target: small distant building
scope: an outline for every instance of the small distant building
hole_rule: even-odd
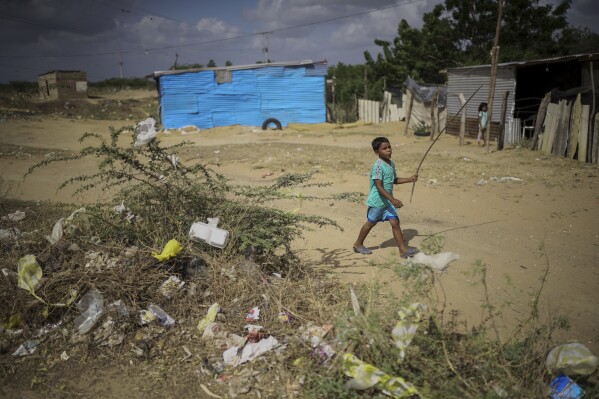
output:
[[[38,75],[38,86],[41,99],[46,100],[63,100],[83,98],[87,98],[87,76],[85,71],[51,71],[46,73]]]
[[[326,62],[296,61],[209,68],[155,72],[153,75],[157,83],[162,124],[165,129],[178,128],[191,125],[201,128],[210,128],[229,125],[260,126],[266,121],[273,118],[277,120],[284,126],[290,123],[326,123],[325,90]]]

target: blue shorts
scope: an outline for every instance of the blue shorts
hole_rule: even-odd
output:
[[[386,221],[392,219],[400,220],[396,212],[396,208],[392,206],[387,207],[383,207],[379,208],[373,207],[369,207],[367,211],[367,216],[368,222],[372,223],[376,223],[382,221]]]

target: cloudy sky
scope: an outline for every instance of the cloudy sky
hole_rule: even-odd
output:
[[[421,27],[422,15],[443,0],[116,0],[0,0],[0,82],[19,80],[35,81],[38,74],[53,70],[85,70],[89,81],[96,81],[119,76],[121,65],[124,77],[139,77],[171,67],[178,55],[178,64],[207,63],[212,59],[220,66],[228,60],[235,65],[252,64],[265,59],[264,47],[268,47],[270,59],[274,61],[327,60],[332,65],[341,62],[349,64],[363,63],[364,49],[376,54],[379,48],[372,43],[375,38],[388,39],[395,37],[398,22],[403,18],[413,26]],[[586,26],[598,32],[599,0],[574,0],[568,17],[574,26]]]

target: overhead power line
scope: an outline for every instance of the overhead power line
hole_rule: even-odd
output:
[[[89,32],[84,31],[73,28],[61,27],[40,22],[21,17],[2,15],[0,15],[0,19],[8,20],[22,23],[36,26],[64,32],[79,34],[87,36],[91,36],[93,35]]]
[[[244,34],[226,38],[216,39],[173,45],[140,49],[141,50],[116,51],[112,51],[97,53],[85,53],[57,55],[33,55],[11,56],[13,58],[59,58],[82,57],[110,55],[120,55],[139,54],[157,51],[182,48],[223,42],[228,41],[243,39],[256,36],[275,33],[317,25],[342,20],[386,10],[424,1],[425,0],[409,0],[404,2],[390,6],[374,9],[323,20],[291,26],[260,32]],[[0,57],[8,57],[8,55],[0,55]],[[97,0],[103,3],[103,1]]]

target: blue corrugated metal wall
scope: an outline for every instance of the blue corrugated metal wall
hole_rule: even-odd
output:
[[[232,70],[232,82],[216,84],[214,70],[159,76],[159,85],[162,123],[165,128],[178,128],[189,125],[194,125],[200,128],[208,128],[238,124],[248,126],[261,126],[264,120],[275,117],[285,126],[289,123],[322,123],[326,121],[324,81],[327,70],[326,65],[317,63],[304,66],[268,66],[252,69]]]

